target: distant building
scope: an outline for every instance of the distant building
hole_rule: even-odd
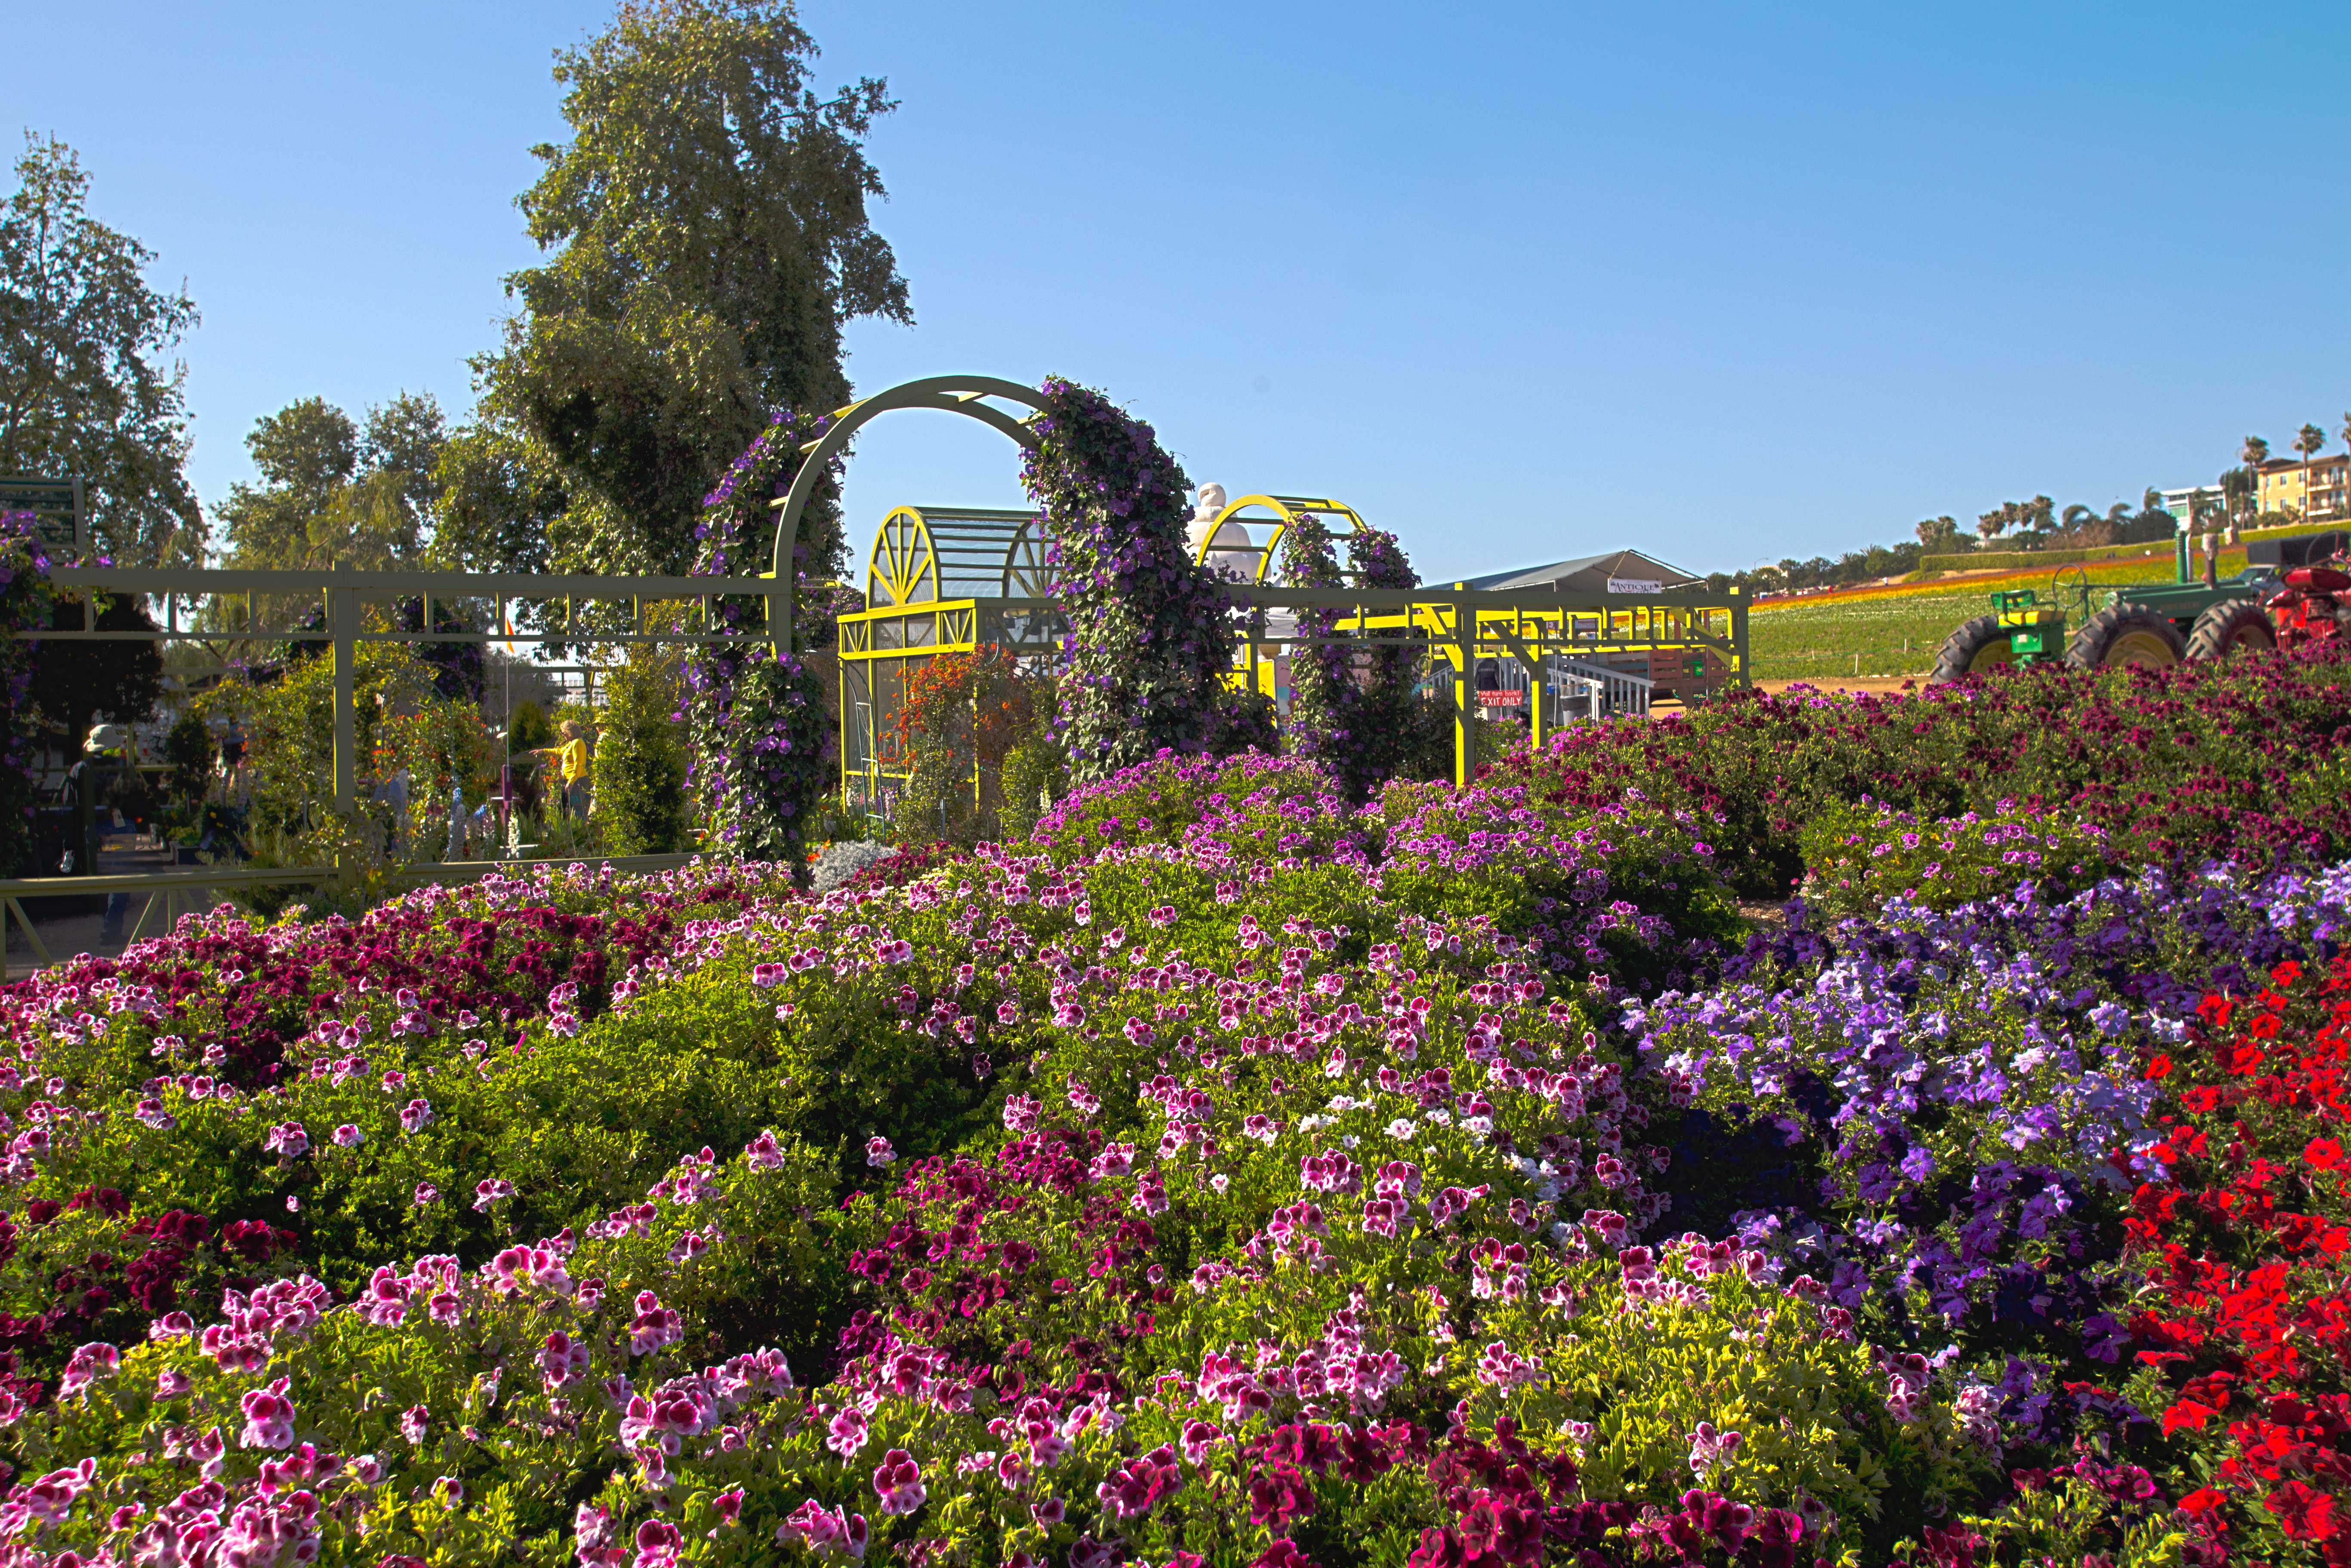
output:
[[[1573,591],[1646,593],[1703,583],[1703,578],[1636,551],[1628,549],[1479,576],[1467,580],[1472,590],[1494,591]]]
[[[2351,507],[2346,507],[2346,479],[2351,479],[2351,455],[2338,455],[2314,456],[2306,466],[2298,459],[2273,459],[2262,465],[2259,471],[2258,509],[2262,512],[2295,510],[2308,522],[2338,521],[2351,514]]]
[[[2191,520],[2191,506],[2194,517],[2218,518],[2223,507],[2223,496],[2220,487],[2207,486],[2161,489],[2158,493],[2160,498],[2160,509],[2170,514],[2184,528]]]

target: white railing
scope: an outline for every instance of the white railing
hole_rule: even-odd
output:
[[[1602,665],[1554,655],[1551,665],[1559,683],[1559,695],[1563,715],[1569,698],[1579,695],[1593,699],[1586,710],[1587,716],[1594,718],[1613,714],[1648,716],[1655,682],[1648,678]]]

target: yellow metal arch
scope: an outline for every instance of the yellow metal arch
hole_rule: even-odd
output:
[[[866,567],[868,609],[933,602],[940,599],[936,555],[925,519],[916,507],[903,505],[887,514],[876,531]]]
[[[1215,537],[1228,520],[1236,519],[1238,514],[1253,507],[1275,513],[1275,529],[1263,545],[1250,547],[1259,552],[1252,582],[1264,584],[1284,534],[1304,516],[1328,520],[1332,516],[1345,518],[1353,532],[1366,531],[1368,525],[1351,507],[1333,499],[1256,494],[1231,500],[1217,513],[1213,526],[1207,529],[1195,558],[1203,565],[1215,550]]]

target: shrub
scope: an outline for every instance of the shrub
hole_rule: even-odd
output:
[[[2009,894],[2028,881],[2054,901],[2107,876],[2112,859],[2105,831],[2046,812],[2024,813],[2004,800],[1985,818],[1970,812],[1953,820],[1925,820],[1867,801],[1831,809],[1807,825],[1800,837],[1808,874],[1802,888],[1808,903],[1834,915],[1873,913],[1899,896],[1943,911]]]
[[[2004,799],[2029,812],[2058,811],[2105,831],[2113,853],[2132,862],[2189,866],[2205,858],[2323,858],[2351,852],[2351,798],[2314,798],[2299,782],[2351,734],[2351,664],[2325,644],[2307,652],[2139,669],[2076,672],[2045,665],[1888,696],[1833,697],[1800,688],[1780,695],[1734,692],[1691,713],[1650,723],[1579,724],[1500,768],[1504,778],[1525,780],[1541,799],[1567,807],[1617,803],[1635,789],[1651,802],[1720,822],[1714,840],[1724,873],[1744,894],[1784,897],[1802,871],[1802,829],[1829,810],[1866,799],[1926,818],[1994,811]]]
[[[593,807],[608,852],[623,855],[672,853],[686,847],[688,833],[684,789],[687,759],[676,716],[682,695],[678,658],[647,644],[633,644],[625,662],[607,673],[593,755]]]

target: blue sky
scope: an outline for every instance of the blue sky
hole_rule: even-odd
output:
[[[1090,5],[808,0],[824,83],[882,74],[902,103],[872,146],[892,196],[874,214],[910,281],[918,325],[852,328],[850,374],[862,392],[944,370],[1089,381],[1153,422],[1196,482],[1337,496],[1393,529],[1430,580],[1634,545],[1699,570],[1851,549],[2038,492],[2097,505],[2217,475],[2249,432],[2283,447],[2305,420],[2338,434],[2351,395],[2342,161],[2351,151],[2351,10],[2338,5]],[[197,491],[210,504],[251,471],[241,440],[256,417],[312,392],[355,409],[407,388],[469,405],[465,357],[496,341],[505,273],[534,257],[511,202],[536,172],[528,147],[561,132],[549,52],[602,24],[607,5],[533,0],[369,6],[131,4],[7,8],[10,54],[57,66],[10,75],[5,120],[72,142],[95,177],[93,211],[159,252],[158,278],[186,281],[205,319],[187,345]],[[1014,460],[1001,438],[943,415],[901,414],[868,427],[849,474],[853,539],[900,501],[1019,504]]]

